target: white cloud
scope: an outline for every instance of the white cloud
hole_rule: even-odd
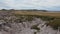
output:
[[[15,8],[18,9],[21,8],[19,9],[24,8],[37,8],[37,9],[41,8],[39,9],[44,8],[51,8],[56,6],[60,6],[60,0],[1,0],[0,2],[5,3],[2,5],[7,6],[11,8]],[[1,5],[0,3],[0,6],[2,9]]]

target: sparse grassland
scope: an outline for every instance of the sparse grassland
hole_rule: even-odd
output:
[[[25,21],[29,21],[33,20],[34,17],[40,18],[45,21],[49,21],[50,22],[45,24],[49,25],[55,29],[59,29],[57,28],[60,27],[60,12],[44,12],[34,11],[36,12],[32,11],[13,11],[13,14],[19,18],[20,19],[15,20],[19,22]],[[0,13],[2,12],[6,12],[4,11],[0,11]],[[26,20],[24,20],[25,17]],[[36,29],[35,26],[34,28]],[[21,21],[18,21],[19,20]]]
[[[59,29],[57,28],[60,27],[60,12],[40,12],[34,11],[36,12],[30,11],[32,12],[22,11],[17,11],[13,13],[16,15],[21,15],[30,16],[34,16],[38,18],[41,18],[43,20],[48,21],[50,22],[46,24],[49,25],[55,29]],[[31,18],[32,17],[28,18],[30,21]]]
[[[28,31],[28,33],[32,31],[33,31],[34,34],[38,34],[36,33],[40,34],[41,30],[43,32],[41,33],[47,33],[45,34],[50,33],[52,33],[50,31],[54,32],[52,31],[54,31],[57,33],[59,31],[55,31],[55,30],[60,30],[57,28],[60,28],[60,13],[58,12],[46,12],[32,11],[17,11],[13,10],[15,11],[11,11],[7,10],[9,11],[3,10],[5,11],[0,11],[0,32],[5,33],[6,32],[8,34],[9,33],[10,34],[16,34],[14,33],[19,34],[21,34],[18,32],[20,32],[24,33]],[[50,30],[50,28],[47,28],[47,26],[50,26],[54,29],[56,29],[54,30]],[[26,30],[25,31],[25,29],[26,29]],[[3,30],[3,31],[2,32],[2,30]],[[30,31],[29,32],[29,30],[30,30]],[[45,31],[46,29],[46,32]],[[11,32],[12,32],[13,33],[11,33]],[[48,30],[48,29],[49,29],[49,30]]]
[[[32,11],[27,12],[29,11],[15,11],[15,14],[26,15],[33,15],[44,16],[48,16],[57,17],[58,18],[59,17],[60,19],[60,12],[44,12],[34,11],[36,12]]]

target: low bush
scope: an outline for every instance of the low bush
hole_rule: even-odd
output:
[[[51,22],[47,23],[47,25],[49,25],[54,29],[58,29],[59,26],[60,28],[60,19],[56,19]]]
[[[30,28],[33,29],[38,30],[39,32],[40,28],[36,27],[39,25],[34,25]]]

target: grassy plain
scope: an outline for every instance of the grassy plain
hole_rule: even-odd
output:
[[[60,18],[60,12],[44,12],[34,11],[36,12],[32,11],[15,11],[15,14],[26,15],[32,15],[43,16],[50,16]]]
[[[15,11],[14,13],[18,15],[26,15],[30,16],[28,15],[32,16],[36,16],[42,18],[44,20],[46,20],[50,22],[48,23],[46,24],[51,26],[52,27],[54,28],[52,29],[58,29],[59,26],[60,28],[60,12],[44,12],[34,11],[36,12],[32,11]]]

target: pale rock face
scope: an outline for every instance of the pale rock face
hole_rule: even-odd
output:
[[[19,33],[21,34],[34,34],[35,30],[29,29],[30,28],[26,28]]]
[[[50,26],[46,26],[45,23],[45,21],[40,20],[42,19],[36,18],[37,19],[30,22],[32,23],[28,22],[17,23],[13,23],[11,24],[12,28],[7,27],[9,26],[4,26],[5,29],[9,31],[8,32],[6,31],[1,30],[3,31],[0,31],[0,34],[34,34],[35,31],[36,33],[37,34],[60,34],[60,32],[56,30],[53,30]],[[39,29],[40,27],[39,33],[37,30],[33,29],[31,29],[31,25],[32,26],[38,24],[39,24],[38,27]],[[22,23],[23,23],[23,24],[22,25]]]
[[[22,23],[15,22],[13,20],[17,19],[15,16],[11,16],[11,17],[7,17],[6,20],[7,18],[10,19],[8,21],[10,22],[8,23],[7,24],[4,20],[0,20],[0,34],[60,34],[60,32],[57,30],[52,30],[54,29],[49,26],[46,26],[45,22],[46,24],[46,21],[44,21],[39,18],[33,18],[35,19],[31,21],[21,22]],[[34,25],[39,25],[37,26],[40,30],[39,31],[35,29],[31,29],[31,27]],[[13,18],[12,22],[9,21],[11,18],[12,20]],[[37,33],[34,33],[35,32]]]

